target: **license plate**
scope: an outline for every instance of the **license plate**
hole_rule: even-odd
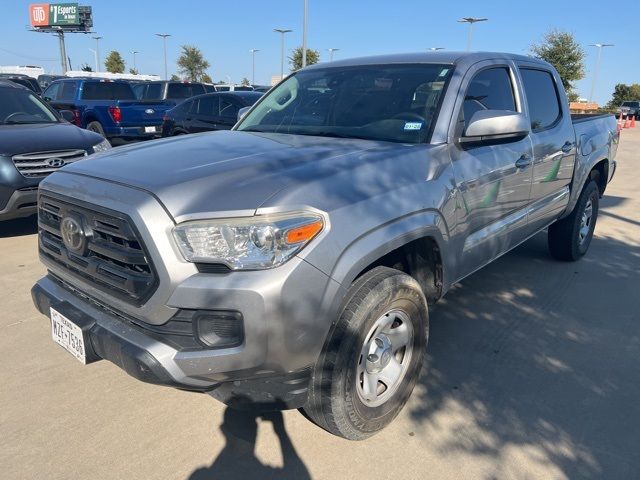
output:
[[[82,330],[79,326],[52,308],[50,308],[52,335],[53,340],[64,348],[83,364],[86,364],[86,358],[85,345]]]
[[[157,131],[157,127],[153,126],[145,126],[144,129],[145,133],[155,133]]]

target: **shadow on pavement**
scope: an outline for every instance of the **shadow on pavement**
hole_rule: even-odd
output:
[[[430,439],[436,450],[445,455],[485,458],[497,469],[485,478],[524,478],[523,471],[512,471],[514,456],[524,451],[542,471],[551,472],[558,478],[598,478],[617,479],[636,478],[640,467],[638,426],[640,422],[640,365],[640,338],[638,327],[640,316],[640,248],[609,237],[595,237],[588,255],[577,263],[563,263],[549,259],[544,232],[454,287],[432,310],[430,344],[424,373],[408,407],[412,419],[439,433]]]
[[[28,235],[31,235],[37,233],[37,216],[35,214],[29,217],[5,221],[0,221],[0,238],[4,238]]]
[[[311,478],[309,473],[304,463],[297,453],[286,430],[281,411],[262,413],[236,410],[226,407],[222,424],[219,428],[225,437],[226,443],[219,455],[215,458],[210,466],[195,470],[188,480],[214,480],[239,479],[243,480],[258,479],[290,479],[303,480]],[[261,463],[255,454],[258,426],[258,419],[271,423],[280,443],[283,461],[283,467],[275,467]]]

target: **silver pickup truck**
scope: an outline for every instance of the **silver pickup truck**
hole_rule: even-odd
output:
[[[31,290],[36,307],[50,319],[53,339],[84,364],[105,358],[141,381],[208,393],[234,407],[303,408],[308,416],[327,431],[349,439],[365,439],[389,423],[408,400],[423,364],[428,335],[429,309],[452,285],[546,228],[551,256],[563,261],[577,261],[588,249],[596,223],[599,201],[614,173],[619,136],[613,115],[572,118],[559,75],[549,64],[528,57],[495,53],[434,53],[369,57],[312,66],[290,75],[251,108],[231,131],[184,136],[115,149],[61,169],[42,182],[39,192],[39,253],[49,272]]]

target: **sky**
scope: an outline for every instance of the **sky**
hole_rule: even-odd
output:
[[[608,101],[616,83],[640,83],[640,57],[638,49],[640,2],[636,0],[613,4],[602,0],[562,1],[459,0],[455,1],[401,0],[308,0],[308,47],[320,51],[321,62],[329,59],[328,48],[337,48],[334,59],[380,54],[422,51],[430,47],[444,47],[448,50],[466,50],[467,26],[456,21],[463,16],[488,17],[488,21],[475,25],[472,49],[527,54],[531,44],[538,42],[549,29],[560,29],[573,33],[586,52],[586,77],[577,83],[577,90],[582,97],[589,97],[595,68],[597,48],[587,45],[595,43],[614,43],[614,47],[604,49],[593,99],[602,105]],[[280,71],[280,34],[272,32],[275,27],[293,29],[286,37],[286,53],[302,43],[303,0],[282,0],[202,1],[86,0],[77,3],[93,6],[94,31],[104,39],[99,42],[102,62],[110,50],[118,50],[124,56],[128,69],[134,65],[132,51],[138,51],[136,62],[140,73],[164,75],[162,40],[154,33],[168,33],[167,50],[169,75],[177,72],[176,62],[182,44],[198,46],[211,65],[208,72],[215,81],[231,79],[234,84],[252,76],[252,49],[260,49],[255,55],[255,83],[266,84]],[[58,42],[56,36],[29,31],[28,5],[33,2],[24,0],[3,0],[0,21],[0,65],[40,65],[48,72],[58,73],[60,69]],[[95,35],[68,34],[66,40],[67,53],[75,70],[85,63],[94,66]]]

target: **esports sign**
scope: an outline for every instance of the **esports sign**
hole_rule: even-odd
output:
[[[45,3],[41,4],[33,4],[29,6],[30,22],[33,27],[46,27],[59,26],[59,27],[80,25],[80,21],[79,8],[77,3],[62,3],[48,4]]]

